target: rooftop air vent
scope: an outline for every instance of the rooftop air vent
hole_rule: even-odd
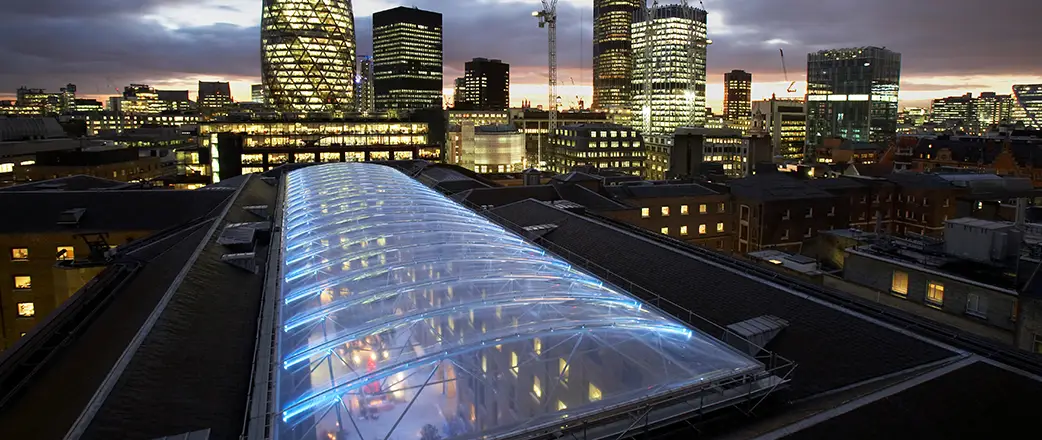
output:
[[[59,218],[57,222],[60,225],[78,225],[82,217],[85,213],[86,209],[84,208],[75,208],[60,212]]]
[[[269,213],[269,205],[251,205],[249,206],[245,206],[243,209],[261,218],[268,219],[270,214]]]
[[[537,225],[527,226],[523,228],[526,238],[531,239],[538,238],[552,231],[559,226],[555,224],[539,224]]]
[[[788,326],[788,321],[771,315],[764,315],[727,326],[729,332],[725,334],[724,341],[738,349],[743,350],[750,355],[755,355],[776,336],[783,329]]]
[[[254,252],[243,252],[245,253],[226,254],[221,257],[222,261],[254,274],[258,273],[258,266],[256,260],[256,256]]]
[[[252,244],[259,234],[270,234],[271,222],[248,222],[246,223],[237,223],[226,225],[217,241],[218,245],[229,246],[247,246]]]
[[[154,440],[209,440],[210,436],[210,429],[206,429],[197,431],[161,437]]]

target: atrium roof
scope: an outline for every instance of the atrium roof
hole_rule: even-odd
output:
[[[277,439],[371,438],[436,438],[494,437],[576,422],[599,413],[711,388],[726,380],[760,374],[764,365],[581,271],[392,168],[371,164],[335,163],[295,170],[287,176],[282,233],[282,271],[279,321],[279,366],[277,378]]]

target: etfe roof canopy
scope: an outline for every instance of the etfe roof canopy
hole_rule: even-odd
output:
[[[338,163],[308,167],[288,173],[283,203],[278,374],[276,378],[278,413],[276,439],[375,439],[494,438],[555,426],[600,412],[763,369],[760,363],[611,287],[390,167],[372,164]]]

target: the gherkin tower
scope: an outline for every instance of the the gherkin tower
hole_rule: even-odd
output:
[[[283,112],[322,112],[337,113],[351,110],[354,103],[355,54],[356,50],[353,12],[350,0],[264,0],[261,30],[262,74],[269,104]]]

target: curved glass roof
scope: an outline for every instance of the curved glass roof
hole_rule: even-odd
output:
[[[373,164],[339,163],[308,167],[288,173],[284,203],[279,346],[277,439],[348,439],[369,440],[497,437],[548,426],[656,396],[761,369],[762,365],[716,340],[698,332],[590,276],[392,168]]]

